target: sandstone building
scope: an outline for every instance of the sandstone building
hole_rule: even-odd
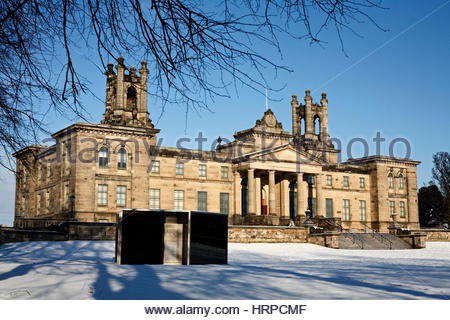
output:
[[[222,145],[220,138],[214,151],[189,150],[157,146],[158,129],[154,128],[147,109],[147,82],[148,72],[145,61],[137,72],[133,66],[127,71],[122,58],[116,66],[109,64],[106,73],[106,109],[101,124],[76,123],[53,134],[56,143],[52,146],[32,145],[13,154],[17,160],[17,171],[15,209],[15,227],[33,227],[44,221],[115,221],[116,213],[123,208],[140,208],[207,211],[229,213],[229,224],[251,224],[284,225],[294,222],[298,225],[306,220],[307,216],[335,218],[346,229],[363,229],[367,226],[384,233],[394,217],[399,224],[411,228],[418,228],[417,180],[416,171],[417,161],[383,156],[371,156],[338,163],[338,152],[330,141],[327,112],[328,104],[327,96],[324,92],[319,103],[314,103],[308,89],[301,104],[296,95],[292,95],[292,132],[286,131],[269,108],[252,128],[236,132],[232,142]]]

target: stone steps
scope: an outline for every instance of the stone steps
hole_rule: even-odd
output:
[[[353,249],[376,250],[392,250],[411,249],[411,246],[404,241],[388,233],[380,233],[376,234],[368,233],[341,233],[339,237],[339,249]]]

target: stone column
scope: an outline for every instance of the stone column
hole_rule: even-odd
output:
[[[254,169],[250,169],[252,168],[248,169],[248,213],[250,214],[254,214],[256,213],[255,206],[255,186],[254,173]]]
[[[281,205],[281,212],[280,216],[289,217],[290,212],[289,211],[289,180],[287,179],[283,179],[281,182],[281,197],[280,201]]]
[[[234,214],[238,214],[240,215],[242,214],[241,209],[241,177],[239,172],[235,170],[234,175]]]
[[[292,135],[294,136],[300,133],[301,132],[301,128],[299,128],[298,118],[297,114],[298,102],[297,97],[294,93],[292,96],[291,104],[292,110]]]
[[[255,191],[256,201],[255,199],[256,213],[257,215],[261,215],[261,177],[257,176],[259,177],[255,177]]]
[[[118,59],[118,63],[116,66],[117,72],[116,89],[116,103],[115,110],[122,110],[124,107],[124,60],[122,56],[121,55]]]
[[[147,63],[145,60],[141,62],[141,69],[139,69],[140,77],[140,84],[141,84],[139,92],[140,94],[138,109],[140,113],[145,113],[145,115],[148,111],[147,103],[148,87],[147,83],[148,79],[148,76],[149,72],[147,68]]]
[[[310,139],[314,136],[314,120],[312,112],[312,98],[310,95],[310,91],[309,89],[305,91],[305,95],[304,99],[305,103],[305,138]]]
[[[322,95],[321,103],[322,109],[322,116],[320,126],[321,126],[320,131],[321,136],[322,138],[323,143],[324,142],[329,140],[328,129],[327,107],[328,99],[327,101],[327,96],[325,92],[323,92]]]
[[[276,214],[276,205],[275,186],[275,171],[273,170],[269,170],[269,214]]]
[[[297,215],[300,216],[306,216],[305,211],[306,211],[304,203],[306,202],[304,201],[305,193],[303,187],[303,173],[297,173],[297,195],[296,199],[297,203]]]
[[[324,209],[324,202],[322,186],[322,174],[318,174],[315,176],[316,182],[316,208],[317,212],[316,216],[321,216],[321,217],[325,216]]]

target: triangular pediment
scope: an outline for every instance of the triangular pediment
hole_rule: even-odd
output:
[[[290,144],[286,144],[278,146],[246,154],[239,158],[247,160],[252,160],[271,161],[278,162],[299,163],[312,164],[321,165],[325,163],[320,157],[321,154],[314,155],[306,152],[306,151],[297,149]]]

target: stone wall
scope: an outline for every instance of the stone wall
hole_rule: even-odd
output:
[[[20,230],[9,228],[2,228],[0,231],[1,236],[0,237],[0,244],[5,243],[16,242],[39,241],[63,241],[68,240],[67,235],[61,232],[53,231],[24,230]]]
[[[336,232],[337,233],[325,233],[313,234],[309,235],[308,240],[309,243],[319,245],[326,247],[335,248],[335,249],[339,248],[339,237],[340,233]]]
[[[53,226],[52,225],[56,226],[62,223],[66,222],[71,221],[70,219],[60,218],[29,218],[17,217],[16,215],[14,223],[14,227],[18,229],[33,230],[48,230],[49,226]]]
[[[116,235],[116,228],[115,223],[89,222],[67,222],[59,226],[61,227],[54,231],[44,230],[31,230],[8,228],[0,228],[0,245],[3,243],[16,242],[39,241],[55,241],[78,240],[114,240]]]
[[[248,243],[253,243],[257,242],[264,243],[277,243],[288,242],[307,243],[307,229],[298,227],[289,227],[267,226],[229,226],[228,233],[229,242]]]
[[[426,247],[426,237],[427,237],[425,233],[416,233],[418,234],[413,234],[397,235],[397,237],[408,243],[413,249],[421,249]]]
[[[115,240],[116,234],[116,224],[111,222],[71,222],[66,224],[62,227],[61,231],[67,234],[68,240]]]
[[[450,241],[450,229],[419,229],[415,230],[409,230],[412,232],[417,232],[426,233],[427,237],[426,236],[426,241]]]

